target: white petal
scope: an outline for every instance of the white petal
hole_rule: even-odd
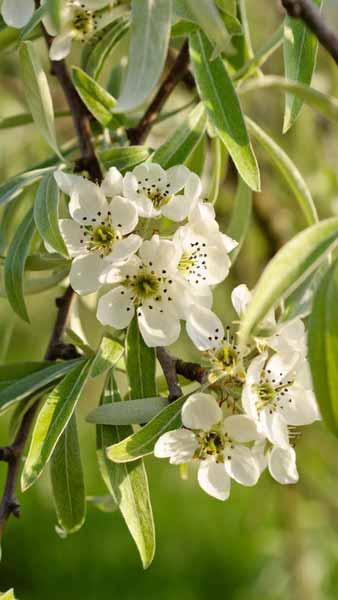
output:
[[[33,15],[34,9],[34,0],[4,0],[2,4],[1,11],[2,16],[4,20],[7,25],[12,27],[19,28],[24,27],[29,21]]]
[[[161,190],[165,188],[167,181],[167,176],[166,172],[161,166],[156,163],[147,162],[137,166],[134,168],[133,173],[137,180],[138,184],[141,189],[144,187],[149,188],[154,184]]]
[[[100,286],[100,275],[105,265],[103,260],[98,255],[91,253],[74,258],[72,264],[70,274],[70,283],[73,289],[80,295],[85,295],[97,291]]]
[[[109,205],[109,210],[111,213],[111,219],[114,226],[124,235],[129,233],[134,230],[138,222],[138,215],[137,210],[134,204],[120,196],[115,196]]]
[[[55,170],[54,173],[54,178],[58,186],[65,194],[70,196],[74,188],[82,184],[86,179],[81,176],[70,174],[65,172],[61,170]]]
[[[122,286],[118,286],[101,297],[98,303],[97,314],[98,320],[104,325],[109,325],[117,329],[122,329],[128,326],[134,315],[135,310],[132,301],[132,295],[131,291]]]
[[[260,417],[259,430],[269,439],[271,443],[279,446],[282,448],[288,448],[289,446],[288,431],[286,422],[282,415],[278,412],[268,408],[266,408],[260,412]]]
[[[293,370],[299,359],[299,354],[290,352],[292,353],[285,354],[287,353],[277,353],[272,356],[267,363],[266,367],[266,371],[271,372],[269,375],[270,379],[276,379],[278,382],[281,378],[283,379],[287,378],[288,374]]]
[[[187,182],[188,178],[189,178],[190,172],[184,165],[180,165],[169,168],[167,171],[168,190],[171,195],[175,194],[183,188]]]
[[[110,167],[103,180],[101,184],[101,190],[105,196],[110,197],[118,196],[122,195],[123,189],[123,178],[121,174],[116,167]]]
[[[306,352],[306,335],[304,323],[299,317],[291,322],[286,323],[278,326],[277,333],[273,336],[267,339],[268,345],[277,352],[299,352],[304,355]]]
[[[50,59],[55,61],[59,61],[65,58],[70,53],[72,41],[72,31],[67,31],[60,34],[53,38],[52,43],[50,47],[49,54]]]
[[[164,271],[164,275],[172,272],[176,270],[180,257],[180,252],[178,247],[173,241],[169,240],[160,239],[158,235],[153,235],[151,239],[144,241],[140,249],[139,254],[142,260],[160,274]]]
[[[245,384],[242,391],[241,400],[242,405],[243,409],[248,416],[255,421],[257,421],[258,417],[257,407],[256,406],[258,399],[257,393],[253,389],[251,384]]]
[[[224,501],[228,499],[230,494],[231,483],[230,478],[226,472],[223,464],[215,462],[212,458],[201,461],[198,472],[198,482],[201,488],[208,494],[217,499]]]
[[[170,313],[160,312],[161,305],[159,301],[152,309],[145,305],[137,310],[139,328],[145,342],[149,347],[164,346],[168,346],[177,341],[180,333],[180,324],[179,319]]]
[[[182,408],[182,422],[184,426],[193,429],[199,429],[207,431],[214,425],[218,424],[222,419],[222,411],[214,396],[200,392],[198,392],[191,395],[185,402]]]
[[[196,200],[201,197],[202,191],[202,185],[200,177],[196,174],[192,172],[190,172],[185,185],[184,193],[187,197],[191,197],[192,199]]]
[[[282,484],[293,484],[297,482],[299,478],[296,463],[296,454],[293,448],[291,447],[284,449],[275,446],[269,453],[269,457],[268,461],[270,473],[275,480]]]
[[[206,278],[204,281],[206,285],[213,285],[217,284],[221,282],[226,278],[228,274],[230,269],[231,263],[230,259],[224,247],[220,244],[217,246],[210,247],[206,246],[206,251],[207,257],[205,258],[206,264],[206,270],[204,274]]]
[[[81,239],[83,242],[83,232],[80,228],[80,225],[72,219],[59,219],[59,228],[66,245],[68,252],[71,257],[74,257],[84,253],[85,249],[83,243],[81,243]]]
[[[101,221],[105,219],[108,211],[108,205],[106,200],[99,187],[91,182],[84,180],[80,185],[73,189],[71,195],[71,199],[69,205],[69,210],[72,217],[80,223],[93,225],[100,224]]]
[[[234,308],[239,317],[243,316],[244,312],[246,311],[247,307],[251,300],[252,295],[248,288],[245,284],[241,284],[234,288],[231,294],[231,300]]]
[[[233,449],[225,450],[225,459],[224,466],[229,476],[239,483],[246,486],[252,486],[256,484],[260,476],[260,472],[257,463],[248,447],[236,445]]]
[[[224,234],[220,234],[222,238],[222,240],[224,247],[229,254],[234,248],[235,248],[238,246],[238,242],[232,238]]]
[[[198,447],[198,443],[194,433],[185,429],[176,430],[167,432],[160,437],[157,441],[154,448],[154,455],[158,458],[174,458],[174,464],[184,463],[190,461],[193,457],[194,453]]]
[[[126,238],[115,242],[111,252],[105,259],[106,262],[120,262],[126,260],[138,250],[142,242],[142,238],[137,235],[131,235]]]
[[[263,369],[265,362],[267,358],[267,353],[264,352],[253,359],[250,364],[247,371],[247,383],[254,384],[259,382],[262,369]]]
[[[186,329],[189,336],[197,348],[203,351],[217,346],[224,335],[224,331],[222,323],[215,313],[201,305],[194,305],[189,310],[189,315],[187,316]]]
[[[179,222],[187,218],[194,204],[194,199],[181,194],[179,195],[175,195],[171,198],[169,202],[161,207],[161,213],[168,218],[176,222]]]
[[[266,468],[268,464],[268,452],[265,452],[266,445],[267,443],[265,439],[261,439],[260,441],[255,442],[255,443],[251,451],[253,457],[257,464],[260,473],[262,473]]]
[[[224,431],[228,434],[231,439],[236,441],[242,443],[253,441],[259,439],[262,437],[258,434],[256,425],[254,420],[244,415],[235,415],[227,417],[224,421]]]
[[[315,421],[320,419],[320,415],[313,392],[310,390],[305,390],[296,386],[290,386],[288,394],[285,394],[280,402],[280,407],[282,407],[283,416],[289,425],[298,426],[311,424]]]

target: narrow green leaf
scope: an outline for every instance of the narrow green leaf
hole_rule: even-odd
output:
[[[75,533],[83,524],[85,520],[86,504],[85,488],[75,414],[73,414],[59,439],[51,457],[50,466],[52,489],[58,521],[60,526],[66,534]]]
[[[192,171],[201,177],[203,173],[203,170],[205,165],[207,140],[206,135],[203,135],[194,149],[184,163],[189,170]],[[224,146],[221,147],[224,148]]]
[[[152,453],[155,444],[158,438],[166,432],[179,428],[181,425],[181,409],[185,401],[190,394],[183,396],[166,407],[148,423],[138,431],[130,435],[118,443],[114,443],[107,448],[107,455],[110,460],[119,463],[127,463],[135,460]]]
[[[55,169],[55,166],[49,166],[47,167],[33,170],[18,174],[10,179],[5,183],[0,186],[0,205],[8,202],[19,195],[25,188],[33,184],[46,174]]]
[[[100,159],[103,163],[106,169],[112,166],[114,166],[123,173],[134,168],[134,167],[143,162],[149,157],[150,153],[149,149],[144,146],[132,146],[124,147],[113,147],[100,152]]]
[[[231,42],[231,38],[217,9],[213,0],[199,0],[197,3],[196,0],[186,0],[186,3],[200,27],[208,37],[211,43],[217,48],[219,52],[228,52],[232,47]]]
[[[173,133],[171,137],[155,151],[152,157],[152,161],[157,163],[166,169],[172,166],[186,162],[189,157],[201,139],[206,129],[206,114],[204,108],[203,103],[199,103],[191,112],[188,116]]]
[[[101,473],[109,492],[118,506],[138,549],[144,568],[148,567],[151,563],[155,552],[155,530],[149,492],[147,476],[144,464],[142,460],[135,462],[131,465],[127,464],[115,464],[108,460],[106,453],[106,447],[118,442],[133,432],[131,426],[115,426],[97,425],[97,453]],[[107,380],[101,399],[102,408],[107,406],[111,407],[116,401],[120,404],[121,398],[112,371]]]
[[[289,321],[294,319],[297,317],[306,318],[311,312],[314,295],[320,284],[329,266],[325,263],[319,267],[316,271],[308,276],[301,285],[296,288],[294,292],[289,295],[284,302],[283,311],[281,318],[281,321]]]
[[[230,255],[232,264],[234,263],[239,253],[246,238],[250,223],[252,210],[252,192],[251,190],[242,179],[239,179],[235,200],[230,222],[227,229],[227,235],[236,240],[239,244],[232,251]]]
[[[41,21],[44,16],[46,12],[46,5],[41,5],[40,7],[35,10],[32,17],[25,27],[21,28],[19,40],[22,41],[27,40],[30,36],[30,35]]]
[[[4,282],[8,300],[13,310],[24,320],[29,322],[29,318],[26,307],[24,296],[24,289],[23,278],[26,260],[35,230],[32,210],[30,210],[18,228],[16,233],[10,245],[4,266]]]
[[[32,42],[23,42],[20,47],[19,53],[22,78],[27,102],[36,125],[41,134],[49,145],[62,160],[62,158],[57,144],[54,120],[54,113],[52,100],[47,79],[39,60]]]
[[[298,234],[280,249],[265,269],[254,290],[252,299],[242,320],[239,333],[241,342],[245,343],[250,335],[272,307],[293,291],[319,263],[337,242],[338,236],[338,218],[329,218],[309,227]]]
[[[3,412],[9,408],[15,403],[39,391],[42,391],[51,384],[59,380],[77,365],[84,362],[80,359],[75,359],[64,362],[60,362],[48,365],[31,373],[12,381],[6,388],[0,390],[0,412]]]
[[[242,95],[256,90],[275,89],[285,92],[290,92],[305,102],[312,108],[323,114],[327,118],[338,124],[338,100],[331,96],[322,93],[308,86],[292,81],[288,81],[282,77],[274,76],[265,76],[260,78],[248,81],[239,88],[238,92]]]
[[[19,38],[20,34],[20,30],[10,27],[6,27],[0,31],[0,52],[6,49],[12,45],[12,44],[16,43]]]
[[[149,348],[144,341],[138,327],[137,319],[135,316],[128,328],[126,339],[126,368],[130,385],[129,394],[130,399],[139,398],[155,397],[157,395],[155,378],[156,376],[156,357],[154,348]]]
[[[129,20],[127,15],[116,20],[101,32],[97,39],[98,40],[91,38],[86,46],[82,55],[82,67],[90,76],[97,80],[98,79],[107,60],[109,57],[111,60],[113,50],[115,49],[120,41],[129,30]]]
[[[284,151],[268,134],[255,123],[247,117],[246,120],[249,130],[266,151],[269,157],[276,166],[293,193],[303,213],[306,220],[309,225],[313,224],[318,221],[318,215],[309,189],[305,181],[295,165]]]
[[[216,129],[220,138],[226,147],[244,181],[254,190],[259,190],[260,186],[259,172],[255,156],[251,147],[240,105],[232,83],[223,62],[219,57],[211,62],[212,48],[208,40],[203,34],[198,32],[191,35],[190,44],[191,56],[196,83],[210,120]]]
[[[132,0],[131,38],[126,78],[115,111],[120,112],[129,112],[139,107],[150,96],[157,84],[162,73],[166,58],[170,34],[171,22],[171,3],[166,0],[143,0],[143,2]]]
[[[102,512],[109,513],[115,512],[118,508],[118,507],[113,497],[109,494],[110,495],[98,496],[87,496],[86,500],[89,502]]]
[[[219,192],[221,185],[225,178],[226,173],[227,159],[228,155],[224,145],[223,145],[218,137],[216,137],[211,140],[212,167],[212,171],[209,191],[208,196],[208,200],[213,204],[215,204],[218,198]]]
[[[112,339],[106,335],[104,335],[101,341],[97,352],[94,359],[93,359],[90,376],[94,378],[102,374],[108,369],[112,368],[118,361],[124,353],[124,349],[122,345],[117,341]]]
[[[116,116],[111,113],[116,104],[116,100],[99,84],[79,67],[73,67],[72,70],[73,81],[78,93],[90,112],[96,119],[99,123],[105,127],[112,126],[119,126],[119,122]]]
[[[233,81],[243,80],[244,79],[252,74],[267,61],[270,56],[282,45],[283,41],[283,28],[281,25],[272,36],[262,46],[255,54],[252,58],[247,61],[239,70],[237,70],[233,76]]]
[[[59,229],[59,210],[60,192],[55,180],[53,173],[49,173],[42,180],[37,191],[34,208],[34,218],[36,226],[41,236],[56,252],[68,256],[67,250]]]
[[[56,269],[61,268],[65,268],[70,265],[70,259],[66,259],[58,254],[49,253],[51,254],[33,254],[28,256],[26,260],[25,269],[27,271],[43,271]]]
[[[0,381],[8,381],[20,379],[24,377],[51,365],[52,363],[45,361],[28,361],[26,362],[18,362],[8,363],[0,365]]]
[[[309,359],[314,389],[323,419],[329,429],[338,437],[338,369],[337,365],[338,347],[338,321],[337,317],[338,295],[338,261],[336,260],[323,279],[314,299],[312,312],[309,321],[308,339],[309,349]]]
[[[27,490],[38,478],[41,474],[74,411],[90,372],[91,364],[90,360],[79,364],[70,372],[66,376],[52,391],[48,396],[38,415],[34,428],[27,458],[24,467],[21,480],[22,491]]]
[[[4,118],[0,118],[0,130],[4,129],[8,129],[33,123],[34,121],[32,115],[28,113],[20,113],[22,114],[15,115],[8,117]],[[55,111],[55,118],[69,117],[72,114],[68,111]]]
[[[316,37],[301,19],[297,19],[286,16],[284,24],[284,40],[283,44],[284,68],[286,78],[309,86],[311,85],[312,77],[315,69],[318,45],[318,42]],[[302,108],[302,100],[293,94],[287,93],[285,100],[285,109],[283,131],[284,133],[289,130],[297,118]],[[320,9],[322,5],[322,0],[312,0]]]
[[[168,400],[163,397],[157,397],[151,398],[147,398],[128,400],[121,402],[115,402],[112,404],[106,404],[98,407],[88,415],[86,419],[88,422],[107,425],[121,425],[142,424],[148,422],[168,404]]]

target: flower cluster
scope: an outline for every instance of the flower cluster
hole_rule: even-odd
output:
[[[255,484],[263,470],[268,467],[273,478],[281,484],[295,483],[298,479],[294,446],[299,435],[299,427],[312,423],[320,418],[312,388],[310,374],[306,356],[307,349],[305,328],[301,319],[297,318],[288,323],[276,323],[274,314],[270,313],[264,323],[266,329],[273,329],[273,333],[265,338],[254,338],[247,347],[240,347],[228,328],[220,343],[216,343],[215,330],[219,336],[220,328],[218,318],[204,334],[205,344],[209,339],[209,347],[205,355],[208,362],[208,393],[198,392],[189,396],[182,408],[182,429],[167,432],[160,437],[155,446],[154,452],[157,457],[169,457],[172,464],[180,464],[192,461],[198,464],[198,480],[201,487],[209,494],[223,501],[229,497],[231,478],[243,485],[250,486]],[[232,302],[240,317],[250,301],[250,293],[245,285],[240,285],[232,292]]]
[[[98,320],[117,329],[126,328],[135,314],[146,345],[153,347],[170,345],[178,339],[182,320],[186,322],[187,333],[200,351],[210,347],[204,333],[217,323],[213,336],[216,341],[222,338],[220,321],[212,311],[212,286],[221,282],[227,276],[230,266],[229,252],[236,246],[236,242],[219,231],[212,205],[203,202],[200,178],[182,165],[163,170],[158,164],[148,162],[138,166],[123,177],[115,167],[110,168],[100,186],[80,176],[68,174],[60,170],[54,174],[59,188],[70,197],[69,207],[70,219],[60,219],[60,229],[72,260],[70,283],[78,294],[87,294],[96,291],[103,286],[111,288],[99,298],[97,314]],[[162,216],[171,221],[176,230],[169,240],[160,235]]]
[[[54,38],[51,44],[50,51],[50,58],[57,61],[63,59],[70,53],[72,41],[77,41],[84,42],[88,40],[99,31],[126,12],[125,7],[117,6],[118,2],[114,0],[63,0],[61,4],[60,18],[61,24],[60,31],[56,31],[53,23],[48,13],[45,14],[42,20],[44,26],[49,34]],[[35,6],[33,0],[4,0],[0,0],[2,16],[7,25],[18,28],[25,27],[33,15]],[[43,0],[42,4],[45,4],[47,0]]]

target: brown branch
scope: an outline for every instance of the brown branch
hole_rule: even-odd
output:
[[[81,156],[77,164],[79,170],[86,170],[92,180],[100,182],[102,178],[102,172],[92,143],[89,116],[86,108],[76,91],[64,61],[51,61],[52,72],[57,78],[64,92],[70,108],[78,139]],[[20,506],[16,499],[16,489],[23,452],[38,408],[39,400],[37,400],[25,414],[15,437],[11,445],[0,449],[0,460],[7,462],[7,474],[4,491],[0,504],[0,540],[6,524],[11,515],[20,517]],[[74,295],[72,288],[68,287],[62,297],[55,300],[58,310],[55,323],[45,355],[45,360],[55,360],[59,358],[74,358],[77,354],[73,346],[64,344],[62,339],[68,320]],[[45,31],[44,34],[49,49],[52,40]],[[40,4],[37,0],[36,5]]]
[[[182,390],[179,384],[176,369],[176,360],[163,348],[159,346],[156,350],[156,354],[159,361],[166,380],[169,392],[169,396],[168,398],[169,402],[172,402],[179,398],[182,394]]]
[[[169,72],[162,83],[156,95],[137,126],[133,128],[129,128],[127,131],[128,138],[132,144],[142,144],[149,132],[153,124],[176,85],[181,81],[188,71],[189,61],[189,51],[188,42],[186,41],[183,45],[176,59]]]
[[[338,37],[334,30],[325,22],[319,10],[314,3],[313,0],[281,0],[282,5],[290,17],[301,19],[315,35],[324,48],[328,51],[338,65]]]
[[[204,383],[207,372],[207,370],[200,366],[198,363],[186,362],[180,359],[175,359],[175,368],[177,373],[182,376],[191,381],[196,381],[200,383]]]

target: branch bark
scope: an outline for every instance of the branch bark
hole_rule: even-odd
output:
[[[290,17],[301,19],[309,28],[314,33],[318,40],[329,53],[338,65],[338,37],[334,30],[325,22],[319,10],[314,3],[313,0],[281,0],[282,5]]]
[[[62,88],[68,103],[77,135],[81,156],[76,162],[76,170],[87,170],[91,180],[100,183],[102,179],[102,173],[91,138],[90,118],[86,107],[79,96],[73,84],[66,65],[64,61],[51,61],[52,72],[57,78]],[[7,463],[7,474],[4,491],[0,504],[0,540],[10,515],[20,517],[20,506],[16,498],[16,487],[19,474],[22,455],[38,408],[39,399],[29,408],[24,416],[17,433],[11,445],[0,449],[0,461]],[[128,138],[135,144],[140,144],[146,137],[164,104],[175,87],[187,72],[189,60],[188,44],[185,42],[173,66],[161,85],[155,97],[136,128],[128,129]],[[45,355],[45,360],[55,360],[59,358],[74,358],[74,346],[63,344],[62,339],[69,317],[74,296],[72,288],[68,287],[62,297],[55,300],[58,310],[56,320]],[[171,400],[178,398],[182,392],[177,380],[176,367],[176,359],[172,359],[163,348],[158,348],[158,357],[167,380]],[[51,46],[52,38],[44,31],[47,47]],[[182,363],[180,368],[184,371],[182,360],[177,362]],[[36,6],[39,7],[40,1],[36,0]]]

